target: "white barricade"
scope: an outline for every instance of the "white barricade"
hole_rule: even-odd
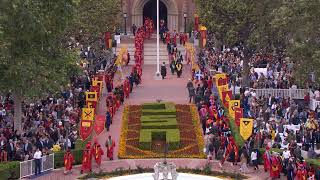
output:
[[[320,101],[314,100],[316,99],[311,99],[309,104],[309,108],[314,111],[315,111],[315,109],[319,106],[320,108]]]
[[[34,175],[35,173],[35,160],[33,159],[31,160],[20,162],[20,178],[22,178]],[[49,171],[54,169],[54,154],[49,154],[51,155],[44,156],[42,157],[41,162],[41,172]]]
[[[305,93],[308,91],[305,89],[296,89],[290,88],[292,89],[254,89],[258,97],[261,96],[263,96],[268,97],[270,93],[271,96],[287,98],[290,97],[290,99],[304,99]]]

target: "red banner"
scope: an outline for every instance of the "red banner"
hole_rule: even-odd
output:
[[[217,81],[218,82],[218,86],[222,86],[227,84],[228,82],[228,78],[224,78],[220,77]]]
[[[87,120],[81,120],[80,125],[80,136],[83,141],[87,139],[90,135],[93,129],[93,121]]]
[[[235,124],[238,126],[240,126],[240,119],[243,118],[243,109],[241,108],[235,108]]]
[[[98,100],[100,96],[100,87],[98,86],[91,86],[90,88],[90,92],[97,92]]]
[[[232,91],[223,91],[222,94],[222,101],[225,107],[228,108],[229,106],[229,102],[232,98]]]
[[[105,127],[105,116],[101,115],[96,115],[95,123],[94,126],[94,130],[98,136],[101,132],[103,132],[103,131]]]
[[[199,31],[199,17],[196,13],[194,16],[194,31]]]
[[[109,32],[105,32],[105,41],[106,49],[107,49],[111,48],[109,41],[110,39],[111,41],[111,33]]]

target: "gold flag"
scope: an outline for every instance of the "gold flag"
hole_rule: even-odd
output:
[[[246,140],[252,135],[253,125],[253,119],[245,118],[241,118],[240,121],[240,134],[244,140]]]
[[[93,108],[82,108],[82,120],[86,120],[93,121],[94,119],[95,109]]]
[[[98,99],[97,92],[87,92],[85,93],[86,95],[86,101],[98,102],[97,101]]]
[[[235,118],[235,108],[240,108],[240,100],[230,100],[229,103],[229,115],[234,118]]]

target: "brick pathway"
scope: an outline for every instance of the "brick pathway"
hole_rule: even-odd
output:
[[[158,99],[165,101],[170,101],[184,104],[188,103],[188,96],[186,86],[187,82],[190,77],[190,67],[186,66],[185,65],[182,77],[178,79],[176,76],[169,75],[169,67],[167,67],[168,73],[168,77],[164,80],[155,81],[154,78],[156,66],[147,65],[143,67],[142,84],[137,87],[134,87],[133,92],[128,99],[125,100],[125,104],[140,104],[144,102],[154,102]],[[106,156],[103,157],[102,170],[109,172],[118,168],[131,169],[138,167],[153,167],[156,162],[163,161],[160,159],[144,159],[124,160],[120,160],[117,158],[121,128],[121,124],[123,108],[123,105],[116,114],[115,116],[109,132],[104,131],[100,135],[95,137],[103,147],[108,136],[111,135],[117,143],[116,142],[115,155],[115,160],[111,161],[107,160]],[[63,169],[57,169],[51,172],[34,179],[45,180],[64,180],[75,179],[81,176],[80,171],[80,165],[74,167],[72,174],[67,175],[63,175]],[[179,167],[200,168],[204,166],[207,162],[207,160],[201,159],[168,159],[168,161],[173,162]],[[239,172],[239,166],[232,166],[227,162],[222,169],[219,166],[218,162],[211,162],[212,170],[218,171]],[[263,180],[268,178],[268,174],[261,171],[254,171],[250,167],[250,171],[247,175],[253,180],[256,179]],[[105,100],[106,94],[103,94],[102,99],[99,105],[98,114],[105,114]],[[131,67],[124,68],[124,73],[127,74],[131,69]],[[98,172],[97,166],[93,162],[93,171]]]

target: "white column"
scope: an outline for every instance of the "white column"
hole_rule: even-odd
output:
[[[160,49],[159,44],[159,0],[157,0],[157,35],[156,33],[157,41],[157,69],[156,76],[159,76],[160,74],[160,69],[159,71],[160,66],[159,57],[159,47]]]

